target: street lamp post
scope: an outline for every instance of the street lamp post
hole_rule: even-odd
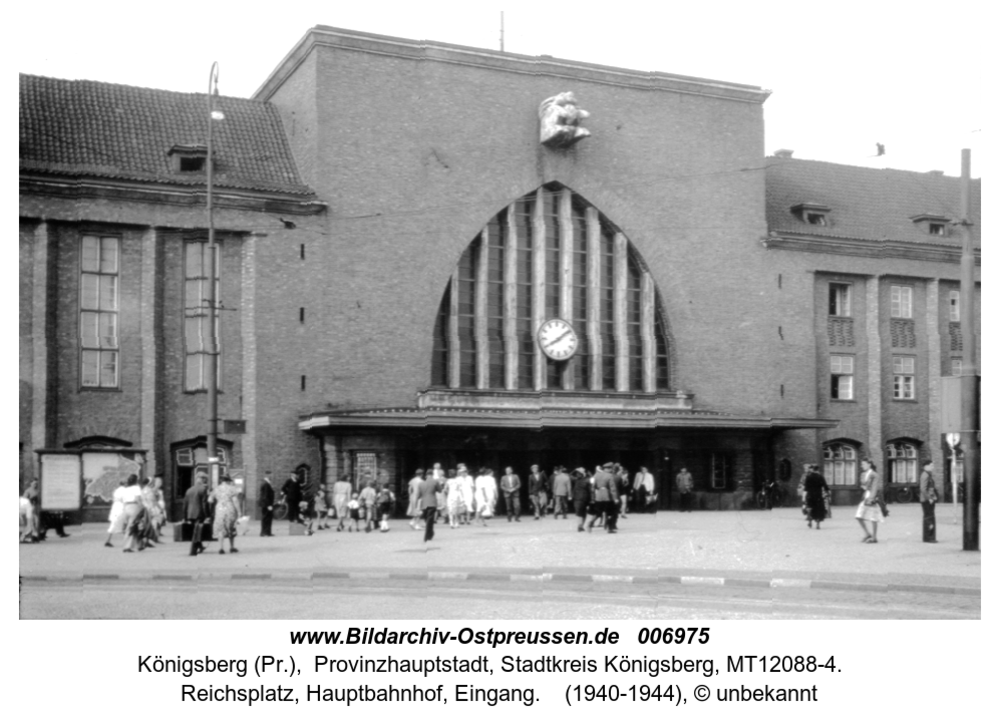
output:
[[[218,339],[217,335],[218,319],[216,283],[217,246],[215,240],[213,197],[213,179],[214,168],[213,145],[213,124],[217,118],[217,112],[214,105],[218,90],[218,62],[213,62],[210,72],[207,102],[208,108],[206,192],[208,235],[207,282],[207,296],[206,300],[208,317],[206,378],[208,413],[207,451],[211,486],[215,487],[218,481],[218,463],[217,448],[218,426]]]
[[[978,402],[979,398],[976,337],[975,332],[975,291],[974,272],[975,262],[970,219],[970,178],[971,154],[969,149],[963,149],[960,200],[961,217],[959,223],[962,240],[960,299],[959,304],[963,354],[961,377],[961,443],[964,454],[963,464],[965,487],[963,522],[963,550],[979,551],[979,495],[980,467]]]

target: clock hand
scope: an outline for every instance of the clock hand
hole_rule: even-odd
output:
[[[566,330],[564,333],[554,340],[548,343],[544,346],[546,349],[550,348],[554,345],[559,342],[564,338],[570,335],[570,331]]]

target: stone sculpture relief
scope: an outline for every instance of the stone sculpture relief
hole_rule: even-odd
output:
[[[589,112],[578,107],[576,99],[572,92],[564,92],[544,100],[539,107],[540,129],[540,142],[547,147],[554,148],[567,148],[591,134],[588,130],[579,126],[580,121],[590,116]]]

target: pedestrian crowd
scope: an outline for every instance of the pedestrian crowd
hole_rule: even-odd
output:
[[[161,476],[140,480],[136,474],[130,474],[126,480],[122,480],[112,495],[112,503],[108,519],[109,523],[105,547],[113,547],[112,539],[119,534],[124,536],[125,544],[123,551],[128,553],[145,550],[160,542],[161,531],[167,521],[166,509]]]
[[[531,466],[526,488],[532,515],[537,522],[549,515],[566,519],[571,511],[578,520],[577,530],[590,532],[597,525],[612,533],[616,533],[618,516],[626,517],[630,507],[642,511],[655,510],[657,498],[653,476],[644,467],[631,479],[626,469],[615,463],[607,463],[590,471],[582,467],[569,472],[565,466],[555,466],[551,477],[536,465]],[[496,516],[498,503],[502,499],[507,522],[521,522],[521,504],[522,480],[512,467],[506,467],[498,485],[492,468],[482,467],[474,478],[465,464],[459,463],[455,469],[443,470],[439,462],[429,470],[418,469],[408,484],[409,503],[407,511],[412,529],[423,529],[425,542],[433,539],[435,522],[446,522],[453,529],[477,523],[486,527],[487,520]]]

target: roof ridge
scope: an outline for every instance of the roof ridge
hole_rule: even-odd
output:
[[[198,96],[203,97],[207,96],[208,92],[184,91],[138,85],[81,78],[72,79],[29,73],[19,72],[19,78],[43,80],[70,84],[87,84],[99,86],[122,88],[128,90],[167,94],[182,96]],[[219,94],[218,98],[252,103],[256,105],[271,105],[268,101],[259,100],[251,97],[247,97]]]

